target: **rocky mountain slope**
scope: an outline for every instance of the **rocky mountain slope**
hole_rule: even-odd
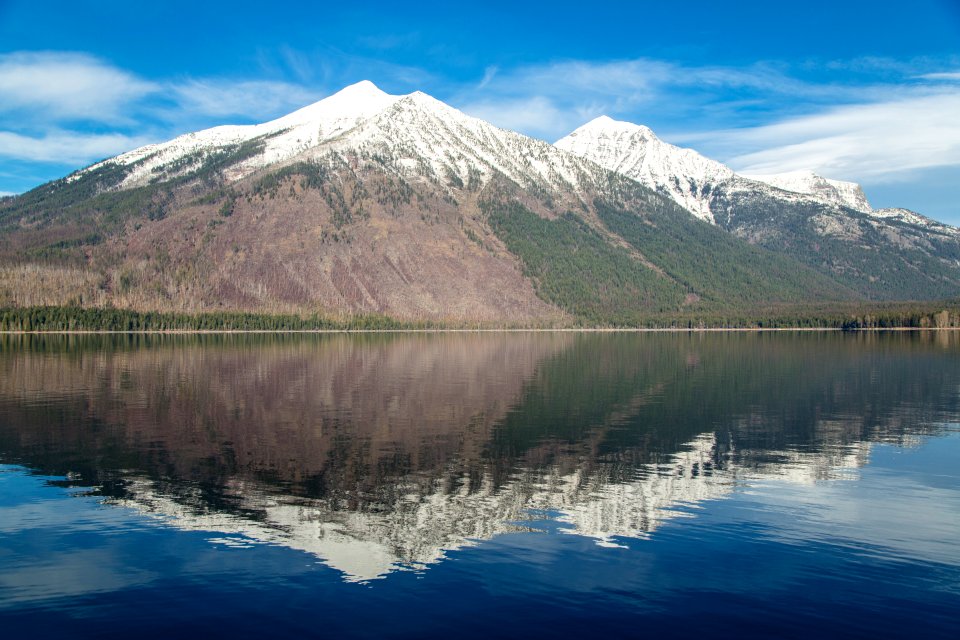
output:
[[[217,127],[128,152],[0,203],[0,305],[66,304],[111,305],[144,310],[294,312],[330,315],[383,314],[402,319],[465,323],[548,324],[573,322],[631,324],[651,315],[740,312],[784,305],[850,300],[869,294],[857,280],[889,267],[882,258],[855,277],[770,241],[769,234],[744,232],[737,224],[758,215],[773,219],[753,190],[824,210],[821,201],[740,177],[722,165],[658,141],[649,130],[603,119],[587,126],[612,131],[602,157],[590,158],[590,145],[567,149],[492,126],[419,92],[393,97],[364,81],[280,119],[259,125]],[[884,217],[857,213],[884,226],[871,246],[885,248],[887,227],[920,229],[902,214]],[[905,286],[903,290],[926,298],[957,290],[955,280],[942,276],[940,289]]]
[[[633,179],[682,205],[698,217],[756,245],[790,256],[870,299],[924,299],[956,296],[960,290],[960,230],[904,209],[873,209],[858,184],[824,178],[809,171],[753,176],[739,175],[721,163],[709,159],[692,150],[676,147],[658,139],[649,128],[600,116],[555,143],[557,147],[579,155]]]

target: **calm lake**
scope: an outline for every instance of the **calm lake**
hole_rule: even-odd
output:
[[[4,637],[327,637],[410,638],[653,637],[960,637],[960,334],[955,332],[578,334],[574,333],[149,336],[0,336],[0,626]]]

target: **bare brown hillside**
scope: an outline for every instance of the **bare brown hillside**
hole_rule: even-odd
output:
[[[231,195],[201,205],[186,187],[176,193],[161,220],[132,219],[122,231],[101,244],[84,248],[85,263],[66,266],[35,263],[0,269],[0,297],[9,304],[112,304],[136,309],[192,312],[230,309],[262,312],[317,312],[328,315],[378,313],[406,320],[489,321],[512,323],[562,319],[563,313],[538,298],[515,256],[508,252],[478,215],[476,192],[460,191],[461,201],[424,190],[400,202],[390,178],[369,173],[362,182],[351,171],[337,176],[337,190],[350,202],[344,207],[331,202],[329,190],[304,187],[299,176],[288,176],[269,190],[260,189],[257,177],[235,184]]]

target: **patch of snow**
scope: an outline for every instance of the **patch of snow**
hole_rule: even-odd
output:
[[[932,231],[960,237],[960,228],[955,227],[937,221],[905,208],[884,208],[873,210],[871,213],[874,217],[887,220],[895,220]]]
[[[860,185],[856,183],[829,179],[820,176],[809,170],[803,170],[776,174],[754,175],[746,175],[742,177],[762,182],[783,190],[808,195],[814,196],[819,200],[846,207],[865,213],[871,213],[873,210]]]
[[[405,167],[411,166],[413,158],[431,174],[444,180],[454,175],[465,184],[469,182],[471,171],[482,184],[498,173],[522,185],[537,183],[554,187],[575,188],[588,163],[576,156],[562,151],[545,142],[497,127],[483,120],[469,116],[422,92],[414,92],[399,99],[387,108],[361,124],[347,135],[317,149],[319,154],[328,147],[339,150],[378,146],[384,153],[402,156],[398,163]]]

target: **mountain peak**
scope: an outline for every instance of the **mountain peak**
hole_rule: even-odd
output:
[[[706,185],[724,181],[734,176],[732,170],[689,149],[683,149],[662,141],[646,126],[615,120],[607,116],[599,116],[555,143],[556,147],[586,158],[609,170],[623,174],[669,196],[696,216],[714,223],[714,217],[709,205],[709,194],[702,188]]]
[[[357,119],[370,116],[382,110],[400,98],[386,93],[369,80],[364,80],[348,86],[333,94],[319,101],[293,112],[270,123],[289,126],[311,122],[342,118]]]
[[[387,94],[378,87],[371,81],[365,79],[345,87],[332,95],[344,94],[385,96]]]
[[[412,103],[432,108],[453,109],[452,107],[428,94],[418,90],[401,97],[402,100]]]
[[[601,115],[578,128],[566,137],[568,138],[606,136],[633,136],[638,134],[642,137],[650,139],[656,139],[655,135],[651,129],[645,126],[629,122],[616,120],[606,115]]]
[[[363,80],[343,88],[315,104],[328,103],[336,103],[344,108],[361,107],[366,104],[375,103],[379,104],[397,98],[383,91],[372,82],[368,80]]]

